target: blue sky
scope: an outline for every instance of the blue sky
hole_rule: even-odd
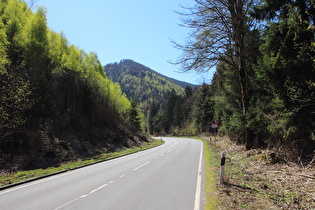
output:
[[[193,0],[85,0],[38,0],[37,4],[47,8],[47,21],[50,28],[57,33],[64,32],[70,44],[73,44],[87,52],[96,52],[103,65],[125,59],[131,59],[144,65],[162,74],[176,79],[194,84],[209,83],[211,80],[212,72],[200,75],[194,72],[188,73],[178,73],[181,67],[172,65],[167,61],[175,61],[180,56],[182,52],[174,47],[170,40],[183,44],[189,35],[189,29],[179,26],[181,17],[174,11],[182,11],[180,5],[187,6],[195,4]]]

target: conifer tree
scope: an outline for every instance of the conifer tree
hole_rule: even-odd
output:
[[[262,58],[257,66],[256,71],[260,80],[264,81],[261,85],[262,88],[268,91],[269,98],[273,98],[272,100],[266,101],[267,105],[263,109],[269,119],[273,119],[271,124],[267,127],[274,141],[270,141],[274,144],[279,144],[279,142],[288,141],[297,142],[294,140],[299,139],[298,143],[289,145],[295,149],[307,146],[308,150],[315,146],[312,142],[315,138],[313,122],[315,118],[313,111],[315,107],[315,59],[315,51],[312,43],[315,39],[313,30],[315,18],[313,14],[315,10],[315,5],[313,1],[304,0],[294,1],[278,1],[276,2],[265,0],[261,6],[256,8],[256,12],[255,16],[266,21],[268,28],[263,35],[263,43],[261,47]]]
[[[189,42],[183,45],[177,45],[184,53],[177,63],[182,65],[185,71],[195,70],[200,72],[207,71],[216,66],[218,62],[225,62],[238,73],[242,105],[242,112],[245,117],[248,113],[250,104],[249,85],[249,76],[251,69],[251,65],[248,61],[249,54],[248,45],[246,45],[246,37],[251,33],[252,27],[252,21],[249,15],[250,8],[258,1],[252,0],[195,0],[196,3],[195,7],[191,8],[189,13],[182,15],[190,17],[184,20],[184,25],[193,29]],[[246,148],[249,149],[253,146],[253,140],[250,129],[245,122],[244,133],[244,137],[246,144]]]

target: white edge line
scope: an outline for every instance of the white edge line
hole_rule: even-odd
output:
[[[7,189],[2,190],[0,191],[0,195],[8,193],[25,188],[42,183],[56,179],[60,178],[61,177],[70,175],[77,172],[76,170],[71,170],[73,171],[68,171],[64,173],[55,175],[53,176],[30,182],[30,184],[23,184],[20,186],[14,187]],[[106,160],[106,161],[99,163],[102,164],[112,162],[127,158],[129,157],[143,154],[159,148],[159,147],[165,145],[163,144],[149,149],[144,150],[134,153],[130,154],[120,157],[115,158],[110,160]],[[83,169],[85,168],[80,168]]]
[[[202,165],[203,149],[203,142],[199,141],[201,142],[201,149],[200,153],[199,166],[197,178],[197,185],[196,190],[195,201],[194,210],[198,210],[200,209],[201,193],[201,181],[202,169]]]

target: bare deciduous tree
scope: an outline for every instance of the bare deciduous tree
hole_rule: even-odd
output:
[[[27,3],[31,9],[35,6],[37,5],[35,4],[37,4],[39,0],[29,0]]]
[[[253,26],[253,22],[249,16],[250,9],[258,2],[255,0],[195,0],[196,4],[191,8],[185,8],[189,13],[179,13],[184,17],[183,22],[183,26],[193,29],[189,39],[185,45],[176,44],[174,45],[184,52],[176,63],[182,65],[184,71],[195,70],[199,72],[204,72],[209,70],[219,62],[225,62],[238,72],[242,99],[243,115],[247,114],[249,107],[249,92],[248,75],[249,67],[247,58],[249,54],[248,44],[246,46],[246,38]],[[250,131],[245,127],[245,135],[246,145],[248,149],[251,147],[252,141],[249,135]]]

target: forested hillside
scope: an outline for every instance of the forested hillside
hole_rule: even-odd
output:
[[[127,60],[102,66],[95,53],[87,53],[75,46],[70,44],[63,33],[59,34],[49,29],[46,22],[46,9],[41,7],[34,13],[23,0],[0,0],[0,167],[15,170],[22,168],[39,167],[47,166],[82,156],[88,156],[117,147],[140,144],[138,133],[141,129],[141,117],[138,108],[146,115],[142,119],[145,123],[144,131],[151,134],[191,135],[210,131],[209,126],[214,116],[220,121],[219,132],[244,145],[248,149],[266,147],[277,150],[279,159],[295,161],[299,160],[315,161],[315,2],[310,0],[287,1],[257,0],[199,0],[190,8],[183,8],[183,25],[191,29],[187,42],[174,44],[184,52],[177,62],[184,71],[192,71],[205,72],[217,68],[212,81],[197,88],[162,76],[148,68],[131,60]]]
[[[205,72],[216,66],[216,71],[210,84],[205,84],[200,88],[193,90],[186,89],[185,95],[179,95],[174,92],[169,95],[164,106],[153,105],[149,112],[149,133],[165,133],[179,135],[189,135],[211,131],[210,126],[211,121],[215,116],[220,122],[219,132],[228,136],[233,140],[244,144],[247,149],[266,147],[275,149],[279,160],[300,161],[314,161],[315,137],[315,31],[314,21],[315,3],[311,1],[281,1],[276,3],[268,0],[258,1],[206,1],[200,0],[191,8],[186,8],[186,13],[182,13],[184,25],[192,29],[188,43],[175,45],[183,51],[183,55],[179,58],[177,63],[186,71],[194,70],[200,72]]]
[[[0,0],[0,149],[0,169],[16,170],[21,168],[40,167],[47,166],[80,157],[94,155],[100,152],[110,150],[120,146],[129,146],[140,143],[139,138],[134,132],[134,123],[140,119],[136,116],[135,108],[122,92],[118,84],[113,82],[105,76],[104,69],[95,53],[87,53],[73,45],[69,44],[64,34],[58,34],[48,28],[46,21],[46,8],[39,8],[34,14],[23,0]]]
[[[184,52],[177,63],[182,66],[184,72],[194,70],[201,72],[206,71],[216,66],[216,72],[210,85],[204,85],[202,93],[197,100],[200,112],[190,115],[195,117],[201,114],[207,114],[209,120],[213,116],[220,120],[221,125],[219,131],[228,135],[231,139],[244,144],[247,149],[263,147],[274,148],[277,152],[277,156],[283,160],[297,161],[306,160],[314,162],[315,136],[315,8],[315,2],[310,0],[300,1],[247,0],[243,1],[219,0],[208,1],[202,0],[195,2],[195,6],[188,8],[183,13],[183,24],[192,30],[187,43],[175,45]],[[167,111],[166,107],[160,113]],[[176,116],[175,109],[172,116]]]
[[[153,103],[160,104],[164,104],[166,100],[167,95],[173,90],[179,95],[183,95],[185,86],[190,86],[194,87],[194,85],[169,78],[162,75],[143,65],[138,63],[131,60],[123,60],[118,63],[113,63],[105,65],[105,70],[107,77],[120,84],[122,90],[128,98],[134,100],[138,105],[140,109],[146,113],[149,108]]]

